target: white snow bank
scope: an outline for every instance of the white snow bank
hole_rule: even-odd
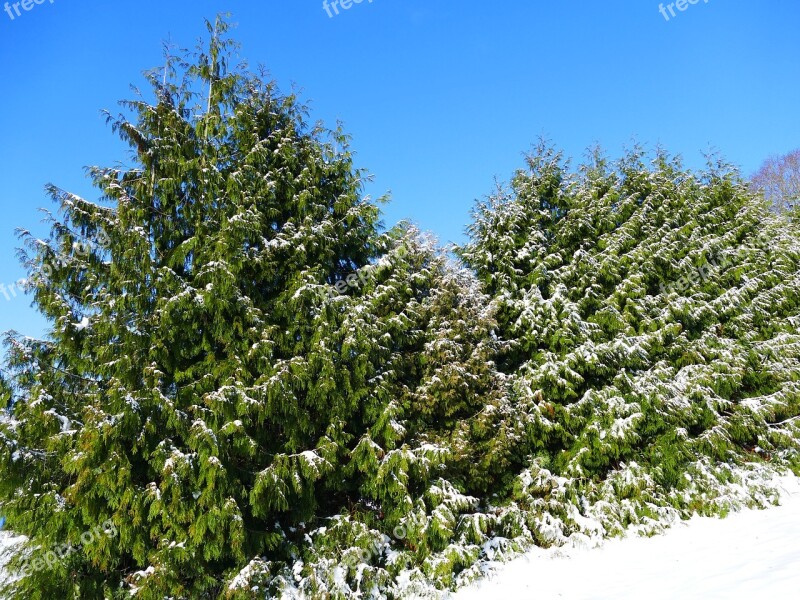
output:
[[[697,518],[677,524],[663,535],[651,538],[630,538],[610,540],[600,548],[591,550],[569,549],[536,549],[505,565],[499,566],[491,579],[477,583],[451,596],[452,600],[495,599],[510,600],[677,600],[729,600],[733,599],[770,600],[799,597],[800,583],[800,479],[789,477],[779,480],[785,492],[781,506],[762,511],[748,510],[730,515],[727,519]]]
[[[5,582],[8,576],[3,567],[7,564],[11,557],[13,551],[18,544],[24,541],[24,537],[20,536],[15,536],[10,532],[0,530],[0,583]]]

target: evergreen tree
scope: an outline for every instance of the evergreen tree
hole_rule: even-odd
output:
[[[478,494],[490,488],[501,473],[502,451],[492,446],[504,405],[503,380],[492,365],[497,346],[489,334],[495,322],[472,274],[450,264],[432,242],[411,229],[396,232],[386,255],[357,275],[361,283],[348,294],[332,301],[347,314],[343,327],[342,355],[353,356],[368,370],[371,389],[360,434],[352,436],[345,478],[337,490],[347,487],[348,511],[332,514],[328,523],[309,532],[309,540],[296,548],[297,562],[293,565],[256,560],[237,579],[237,590],[244,599],[254,587],[270,589],[275,596],[296,584],[307,597],[351,598],[373,591],[379,597],[402,597],[433,582],[442,589],[454,585],[455,575],[478,560],[480,546],[462,544],[469,528],[463,517],[479,509]],[[411,587],[400,576],[406,570]]]
[[[9,337],[16,426],[4,428],[2,503],[13,529],[31,538],[29,563],[61,543],[79,546],[81,533],[109,520],[119,529],[115,537],[104,536],[52,566],[31,571],[17,586],[18,593],[30,598],[89,597],[137,588],[141,597],[212,597],[221,593],[221,576],[256,554],[282,555],[287,527],[312,517],[325,497],[317,486],[341,464],[348,424],[365,419],[366,373],[337,349],[343,315],[323,305],[328,286],[375,256],[378,208],[361,200],[362,174],[354,169],[344,133],[305,124],[304,109],[292,96],[281,96],[272,84],[228,66],[230,42],[224,39],[226,24],[218,20],[206,52],[185,69],[173,58],[161,72],[148,74],[157,102],[140,99],[124,103],[135,119],[108,116],[112,126],[132,148],[137,165],[129,169],[93,168],[90,175],[107,202],[96,205],[52,186],[49,191],[61,207],[50,240],[36,240],[25,234],[31,287],[36,305],[53,324],[49,340]]]
[[[770,478],[771,468],[796,455],[800,406],[800,247],[794,225],[770,213],[734,169],[713,160],[706,172],[692,173],[660,151],[649,165],[637,148],[613,166],[597,151],[578,169],[572,172],[559,153],[544,143],[528,159],[528,169],[517,173],[510,186],[476,207],[470,242],[459,250],[495,301],[499,335],[509,344],[498,364],[510,378],[509,399],[519,415],[513,424],[513,468],[521,473],[512,490],[510,512],[520,511],[528,526],[527,538],[550,544],[586,527],[573,511],[595,518],[606,532],[617,532],[632,522],[644,523],[702,512],[726,512],[732,503],[767,497],[769,487],[750,480],[754,473]],[[726,485],[733,480],[750,481],[751,489],[738,488]]]
[[[112,127],[132,149],[134,167],[88,170],[102,197],[96,204],[52,186],[48,190],[59,207],[49,240],[38,240],[23,231],[30,289],[36,306],[53,324],[47,340],[8,336],[9,357],[1,397],[10,414],[0,425],[0,463],[4,471],[0,499],[11,528],[29,539],[12,568],[20,571],[5,593],[23,598],[164,597],[186,598],[251,597],[257,580],[263,589],[278,590],[300,570],[307,593],[348,595],[353,586],[388,585],[399,571],[447,548],[455,512],[475,505],[459,489],[487,489],[494,476],[476,469],[478,443],[490,443],[492,414],[481,414],[484,395],[499,404],[501,383],[492,365],[491,316],[472,276],[449,264],[433,243],[406,226],[381,235],[378,206],[362,198],[363,172],[354,169],[343,131],[306,125],[304,107],[261,78],[233,66],[224,20],[209,26],[210,42],[193,63],[169,56],[165,68],[147,74],[155,99],[123,102],[129,116],[108,116]],[[374,539],[393,539],[395,562],[388,564],[388,552],[375,553]],[[453,569],[428,568],[422,577],[438,575],[448,584]]]

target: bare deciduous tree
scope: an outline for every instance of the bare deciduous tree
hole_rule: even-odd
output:
[[[776,210],[781,211],[800,208],[800,148],[782,156],[771,157],[765,161],[757,172],[752,176],[751,181],[754,188],[762,192]]]

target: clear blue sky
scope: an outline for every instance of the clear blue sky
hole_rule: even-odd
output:
[[[682,154],[691,166],[700,166],[703,151],[713,146],[749,173],[767,156],[800,147],[800,1],[791,0],[703,0],[666,21],[654,0],[507,0],[500,2],[469,0],[366,0],[330,18],[319,0],[116,0],[46,0],[12,19],[0,11],[0,133],[0,283],[8,285],[24,275],[15,256],[17,226],[43,233],[38,208],[51,206],[42,189],[47,181],[89,198],[97,197],[84,178],[83,166],[127,160],[127,153],[100,118],[100,108],[114,109],[117,99],[130,97],[129,84],[142,82],[141,71],[161,64],[161,41],[167,38],[189,48],[204,31],[202,19],[230,10],[246,60],[266,65],[285,90],[295,82],[312,106],[313,116],[332,124],[340,118],[353,137],[358,163],[376,175],[369,191],[375,196],[391,189],[393,201],[384,214],[388,226],[407,216],[445,241],[461,241],[473,201],[491,192],[495,176],[504,181],[522,162],[521,154],[543,133],[575,158],[597,141],[614,157],[633,139]],[[41,335],[45,326],[24,297],[7,299],[0,293],[0,332],[12,328],[29,335]]]

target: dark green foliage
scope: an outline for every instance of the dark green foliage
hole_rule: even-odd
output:
[[[491,318],[470,276],[449,265],[434,245],[407,227],[382,236],[377,206],[361,199],[364,174],[354,169],[344,133],[306,124],[304,107],[255,75],[230,66],[224,21],[208,27],[212,42],[193,66],[171,59],[164,70],[147,75],[156,102],[139,99],[122,104],[132,116],[108,117],[113,129],[131,146],[135,166],[127,170],[94,168],[89,172],[103,199],[95,204],[52,186],[49,191],[61,210],[52,219],[52,238],[42,241],[23,234],[34,302],[53,325],[47,341],[9,336],[8,382],[2,396],[10,416],[2,424],[0,502],[12,528],[30,539],[28,564],[64,543],[79,549],[67,558],[30,569],[7,593],[26,598],[112,597],[137,590],[137,598],[215,598],[228,594],[229,583],[256,556],[275,574],[307,551],[324,551],[331,543],[317,533],[319,549],[304,549],[308,534],[332,518],[352,518],[372,536],[392,531],[411,516],[425,519],[439,501],[421,502],[448,477],[466,487],[487,489],[495,475],[479,468],[472,437],[490,444],[492,417],[480,415],[487,401],[496,403],[501,387],[492,366]],[[408,532],[417,559],[444,546],[449,533],[417,529]],[[106,521],[118,530],[81,545],[80,534]],[[359,281],[343,295],[333,291],[338,281]]]
[[[576,171],[570,171],[557,152],[542,144],[506,189],[477,206],[470,242],[459,252],[497,302],[498,334],[509,343],[499,365],[513,379],[512,394],[521,415],[517,423],[518,455],[546,452],[555,474],[599,481],[626,465],[641,463],[666,492],[682,488],[683,475],[699,457],[710,457],[714,463],[760,458],[783,447],[787,430],[776,436],[774,424],[797,414],[800,409],[797,380],[800,358],[798,344],[800,250],[796,230],[786,220],[773,218],[734,171],[719,163],[696,175],[660,152],[648,165],[642,152],[636,149],[613,167],[598,153]]]
[[[468,271],[408,224],[383,232],[377,205],[362,198],[365,174],[354,167],[345,133],[306,123],[306,108],[260,77],[233,65],[224,21],[217,20],[196,60],[169,58],[165,68],[147,75],[153,96],[123,103],[126,115],[108,117],[113,130],[131,146],[133,167],[89,169],[101,197],[95,204],[52,186],[48,190],[59,207],[47,241],[22,234],[33,302],[53,326],[45,341],[8,335],[9,356],[0,381],[0,504],[12,530],[27,537],[10,569],[15,576],[2,592],[12,598],[248,599],[298,594],[313,598],[407,597],[455,587],[481,576],[480,561],[506,558],[532,544],[562,544],[573,536],[599,538],[633,527],[647,534],[693,512],[724,514],[735,506],[774,500],[773,475],[797,463],[800,398],[800,237],[790,220],[770,215],[733,170],[719,163],[698,174],[660,152],[650,161],[637,149],[613,165],[597,152],[578,169],[570,169],[559,153],[542,144],[510,184],[476,208],[470,243],[457,250]]]

